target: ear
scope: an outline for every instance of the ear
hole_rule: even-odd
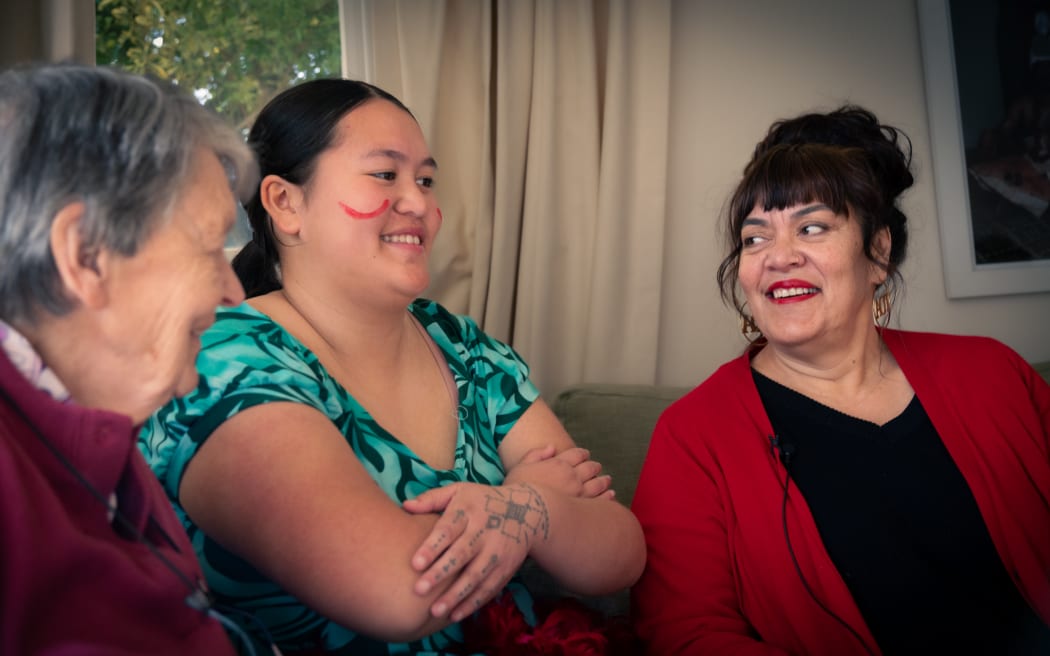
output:
[[[885,281],[886,275],[886,267],[888,266],[892,247],[892,240],[889,229],[890,228],[884,227],[873,236],[871,252],[875,259],[881,266],[872,263],[873,278],[876,285],[880,284]]]
[[[304,196],[300,186],[289,182],[279,176],[271,174],[266,176],[260,183],[260,201],[272,220],[275,231],[290,236],[298,235],[301,228],[301,217],[297,211],[303,206]]]
[[[52,222],[49,235],[49,243],[59,276],[63,283],[66,293],[88,308],[96,308],[104,306],[107,301],[105,282],[105,273],[108,267],[110,254],[104,250],[91,250],[84,244],[81,229],[82,222],[86,209],[82,202],[76,202],[65,206],[57,212]]]

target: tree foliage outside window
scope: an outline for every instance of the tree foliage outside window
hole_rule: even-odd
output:
[[[96,62],[173,81],[192,90],[200,103],[209,106],[245,131],[256,113],[273,95],[302,80],[340,75],[341,57],[337,0],[96,0]]]

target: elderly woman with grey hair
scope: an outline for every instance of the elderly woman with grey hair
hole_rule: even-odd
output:
[[[138,427],[160,404],[197,386],[195,362],[200,335],[213,321],[216,307],[240,303],[244,294],[224,255],[224,238],[235,221],[236,199],[257,184],[257,166],[238,133],[188,97],[141,77],[106,69],[66,65],[36,65],[0,73],[0,535],[0,653],[225,654],[234,651],[210,602],[192,548],[161,488],[134,445]]]

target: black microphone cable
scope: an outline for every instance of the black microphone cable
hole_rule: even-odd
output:
[[[9,406],[30,429],[33,434],[58,460],[69,473],[97,500],[105,507],[107,511],[126,533],[142,544],[191,591],[184,601],[190,607],[203,613],[217,622],[236,636],[244,645],[249,656],[256,656],[254,644],[252,640],[241,627],[218,611],[210,595],[199,582],[193,582],[188,575],[172,562],[126,517],[117,504],[113,503],[103,495],[43,433],[36,424],[12,398],[5,389],[0,388],[0,394]],[[231,609],[249,617],[259,627],[275,656],[281,656],[281,652],[260,620],[249,613],[235,609]],[[148,519],[170,544],[174,546],[174,542],[154,519],[151,514]]]
[[[858,641],[869,656],[875,656],[875,654],[862,637],[851,625],[825,605],[817,596],[803,574],[791,541],[787,516],[787,507],[789,486],[791,481],[790,463],[795,453],[795,445],[782,442],[778,435],[768,436],[771,447],[771,453],[775,460],[779,459],[783,466],[785,474],[784,482],[780,481],[779,474],[777,478],[783,490],[781,509],[782,527],[788,551],[795,570],[804,588],[817,605],[829,616],[842,626]],[[778,450],[780,455],[777,457]]]

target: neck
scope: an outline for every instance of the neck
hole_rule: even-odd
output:
[[[407,301],[379,305],[363,303],[331,303],[304,287],[292,284],[272,294],[252,300],[250,304],[267,314],[314,351],[323,348],[340,360],[352,358],[357,368],[372,362],[377,366],[391,366],[401,353],[404,342],[410,338],[411,318],[407,311]]]
[[[127,389],[113,384],[113,370],[119,370],[119,364],[106,359],[109,353],[95,323],[79,309],[70,313],[59,317],[48,317],[31,326],[21,325],[14,327],[28,340],[43,362],[54,374],[66,389],[73,401],[84,407],[104,409],[127,415],[135,422],[143,421],[149,412],[137,412],[134,403],[135,397],[126,394]]]
[[[893,360],[873,325],[868,326],[855,337],[837,346],[824,343],[809,343],[798,346],[769,344],[753,358],[752,365],[763,375],[795,389],[839,394],[854,395],[879,383],[886,374],[888,365]]]

